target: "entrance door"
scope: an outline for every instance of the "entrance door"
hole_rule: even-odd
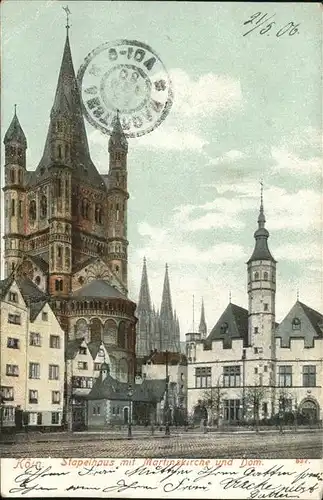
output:
[[[125,407],[123,411],[124,413],[124,424],[128,424],[129,418],[129,408],[127,407]]]
[[[318,411],[317,404],[312,400],[305,400],[301,406],[301,412],[304,416],[307,419],[311,422],[315,422],[317,419]]]

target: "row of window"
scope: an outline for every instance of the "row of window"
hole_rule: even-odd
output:
[[[8,323],[12,324],[21,325],[21,314],[19,313],[9,313],[8,316]],[[48,321],[48,313],[46,312],[42,312],[42,321]]]
[[[40,379],[40,363],[29,362],[29,379]],[[51,380],[59,380],[59,365],[50,364],[49,366],[48,375],[48,379]]]
[[[222,378],[222,383],[223,387],[237,387],[241,386],[241,365],[234,365],[232,366],[227,366],[223,367]],[[200,367],[195,369],[195,388],[204,388],[212,386],[211,373],[211,367]],[[316,387],[316,365],[304,365],[302,368],[302,383],[303,387]],[[292,365],[279,366],[278,375],[278,385],[281,387],[292,387]],[[268,367],[264,365],[264,372],[267,372]],[[258,368],[255,368],[255,373],[258,374]]]
[[[83,377],[76,376],[72,377],[72,387],[75,388],[86,388],[91,389],[93,386],[93,378],[91,377]]]
[[[5,407],[4,406],[2,416],[4,424],[5,423],[11,423],[15,421],[15,408],[13,407]],[[31,425],[42,425],[42,413],[38,412],[28,412],[28,424]],[[59,416],[59,412],[51,412],[51,424],[55,425],[59,424],[60,419]]]
[[[29,344],[30,346],[34,346],[41,347],[42,343],[41,341],[41,337],[40,333],[30,332],[29,340]],[[59,349],[61,346],[60,341],[60,337],[57,335],[50,335],[49,340],[49,347],[51,348],[55,348]],[[20,340],[16,338],[11,337],[7,337],[7,346],[8,348],[19,349],[20,347]]]
[[[14,399],[14,388],[9,386],[2,386],[1,389],[3,399],[9,401],[13,401]],[[29,398],[28,400],[30,404],[38,404],[39,395],[39,391],[38,390],[30,389],[29,392]],[[59,391],[51,391],[51,398],[52,404],[60,404],[61,399],[61,395]]]

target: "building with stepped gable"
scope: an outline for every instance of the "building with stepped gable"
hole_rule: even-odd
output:
[[[167,351],[177,353],[181,352],[179,320],[175,310],[173,310],[169,277],[168,265],[166,265],[161,305],[160,310],[156,310],[152,303],[150,293],[146,259],[144,258],[141,282],[137,309],[136,312],[138,319],[136,334],[136,355],[139,360],[148,355],[152,352],[156,350],[160,352]]]
[[[263,194],[261,190],[261,198],[258,227],[254,234],[255,244],[253,252],[247,263],[247,278],[248,310],[230,302],[208,335],[206,335],[205,315],[203,307],[199,332],[186,333],[186,350],[188,362],[188,412],[191,418],[198,422],[207,418],[209,422],[226,423],[240,423],[247,420],[259,420],[277,416],[282,419],[289,415],[292,422],[296,414],[301,421],[314,422],[322,419],[323,351],[323,315],[297,299],[295,303],[282,321],[277,324],[275,311],[276,297],[276,262],[268,246],[269,233],[265,226],[266,222],[263,203]]]

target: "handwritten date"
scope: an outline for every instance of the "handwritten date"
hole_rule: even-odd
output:
[[[256,30],[260,30],[257,32],[261,35],[265,35],[269,36],[271,31],[272,35],[275,33],[278,38],[285,35],[292,36],[299,33],[298,26],[299,28],[299,23],[290,22],[277,30],[277,23],[273,20],[272,20],[275,16],[275,14],[269,17],[267,13],[255,12],[248,20],[243,23],[243,26],[251,25],[253,27],[242,35],[245,36]]]

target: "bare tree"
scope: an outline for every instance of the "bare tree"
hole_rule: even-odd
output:
[[[212,424],[216,419],[217,423],[217,427],[219,427],[219,421],[221,417],[222,406],[222,402],[225,395],[225,391],[219,386],[205,389],[203,392],[201,400],[201,405],[210,410]]]
[[[262,403],[267,396],[268,388],[261,386],[252,386],[246,388],[244,394],[244,409],[249,409],[252,413],[256,428],[256,432],[259,432],[259,415]]]

